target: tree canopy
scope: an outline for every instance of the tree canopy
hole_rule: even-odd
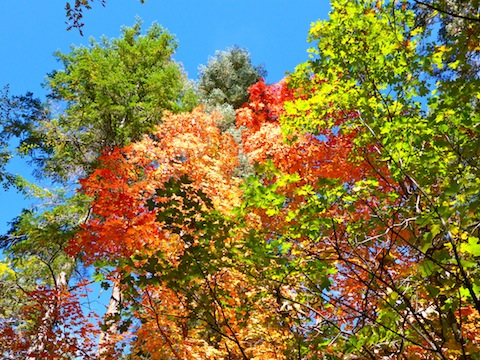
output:
[[[52,99],[62,100],[64,111],[39,122],[35,115],[27,130],[39,141],[51,140],[42,169],[65,180],[65,163],[82,167],[78,194],[43,194],[47,199],[57,199],[38,213],[24,212],[3,240],[9,257],[0,264],[0,285],[11,293],[0,302],[0,349],[6,357],[181,359],[269,360],[274,359],[480,359],[480,307],[479,130],[478,31],[478,4],[473,1],[449,7],[452,2],[332,0],[329,18],[311,24],[309,58],[277,84],[266,84],[245,50],[235,48],[218,54],[202,69],[196,86],[200,107],[179,66],[170,59],[176,43],[159,25],[141,36],[139,25],[123,30],[121,37],[58,55],[66,68],[47,77]],[[106,313],[90,314],[81,307],[86,289],[96,282],[113,293]],[[235,109],[235,120],[242,137],[236,141],[223,125],[222,114],[214,107],[225,103]],[[23,111],[4,117],[3,127],[7,129],[13,118],[19,124],[33,112]],[[253,169],[238,176],[238,152],[244,153]],[[92,160],[72,162],[83,153],[79,149],[89,150]],[[24,104],[39,104],[30,98],[9,98]]]
[[[199,97],[203,103],[214,106],[217,105],[228,104],[237,109],[247,102],[249,95],[248,88],[255,83],[266,76],[266,71],[262,65],[254,66],[251,61],[250,56],[247,50],[235,46],[225,51],[217,51],[214,57],[210,58],[207,65],[200,66],[198,86]]]

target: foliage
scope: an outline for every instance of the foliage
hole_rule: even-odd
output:
[[[40,100],[33,97],[32,92],[21,96],[15,95],[11,95],[8,86],[0,91],[0,183],[6,188],[16,183],[17,177],[6,170],[6,166],[8,162],[14,155],[11,150],[12,146],[11,142],[18,139],[22,139],[31,132],[33,122],[37,120],[45,120],[47,116]],[[35,145],[39,139],[32,137],[24,144],[27,146]]]
[[[62,291],[42,288],[40,287],[36,290],[27,292],[29,302],[22,309],[22,319],[18,321],[0,322],[0,352],[8,359],[42,358],[59,359],[66,358],[66,354],[85,359],[94,358],[96,350],[96,340],[99,333],[99,328],[91,322],[91,318],[94,314],[83,314],[81,307],[82,298],[87,297],[82,291],[83,287],[79,287],[73,291],[63,289]]]
[[[468,55],[450,62],[449,54],[461,54],[466,39],[460,36],[455,42],[439,46],[431,43],[423,28],[415,27],[415,14],[403,4],[362,1],[355,2],[333,1],[329,20],[316,22],[310,31],[312,60],[299,66],[292,80],[292,85],[313,94],[284,104],[287,114],[283,119],[287,133],[295,134],[298,130],[323,135],[330,129],[352,136],[352,154],[346,159],[354,166],[363,163],[370,172],[350,183],[344,178],[333,187],[314,191],[303,212],[312,213],[303,223],[314,221],[318,213],[333,211],[330,225],[322,224],[321,239],[331,245],[335,256],[329,256],[338,271],[334,277],[329,300],[337,310],[333,320],[340,323],[345,344],[337,339],[334,348],[341,354],[352,352],[372,357],[414,353],[421,358],[474,357],[478,346],[478,337],[469,331],[479,317],[478,282],[478,194],[476,189],[480,180],[478,169],[478,81],[458,74],[438,78],[439,70],[447,67],[453,70],[467,63]],[[320,80],[325,81],[320,87],[315,84]],[[331,199],[325,207],[323,199]]]
[[[82,66],[76,76],[89,86],[70,82],[71,72],[50,75],[51,93],[68,102],[60,128],[67,135],[72,133],[90,147],[97,141],[91,161],[80,164],[84,170],[80,193],[62,206],[55,205],[38,214],[24,213],[18,220],[10,237],[3,238],[13,256],[0,263],[1,286],[16,293],[30,294],[14,307],[11,296],[1,300],[7,310],[0,314],[1,350],[10,355],[7,339],[26,355],[46,350],[48,344],[74,347],[57,349],[79,357],[78,347],[102,357],[120,357],[118,345],[130,335],[130,357],[156,359],[478,359],[480,302],[479,140],[478,32],[474,2],[465,7],[442,11],[449,0],[432,3],[358,0],[334,0],[329,19],[311,24],[311,58],[278,84],[268,85],[261,80],[251,86],[255,70],[243,49],[219,54],[202,71],[198,92],[207,106],[181,113],[184,90],[178,66],[167,55],[162,58],[173,70],[164,74],[172,81],[172,96],[162,104],[145,88],[145,103],[132,108],[109,104],[124,85]],[[77,293],[68,287],[77,260],[95,269],[94,279],[117,295],[99,328],[84,320]],[[255,170],[242,180],[235,176],[239,150],[233,138],[222,129],[221,115],[210,107],[224,102],[236,107],[236,122],[242,130],[241,146]],[[110,48],[108,43],[63,59],[68,70],[69,62]],[[52,165],[71,162],[69,152],[53,146]],[[142,44],[147,40],[134,30],[125,30],[121,43],[130,38]],[[69,334],[69,326],[84,328],[81,339]],[[233,105],[249,84],[249,97]],[[27,344],[37,332],[43,345]],[[100,351],[90,341],[100,333]],[[35,272],[20,260],[41,265]],[[156,37],[172,41],[159,27]],[[124,86],[136,95],[141,87]],[[243,66],[234,68],[234,54]],[[80,113],[87,120],[75,124]],[[438,40],[433,41],[436,29],[440,29]],[[101,87],[110,81],[116,88]],[[76,281],[80,290],[87,282]],[[57,348],[48,351],[56,357]]]
[[[99,272],[107,272],[106,278],[115,279],[120,275],[125,301],[124,305],[140,324],[134,333],[138,340],[133,343],[133,354],[148,354],[153,358],[210,358],[247,352],[247,333],[241,336],[235,330],[239,322],[244,323],[250,310],[240,313],[234,305],[241,305],[242,299],[237,294],[249,291],[248,284],[242,275],[234,271],[229,248],[237,245],[230,238],[227,214],[239,200],[238,181],[231,177],[236,163],[236,146],[229,135],[222,134],[215,124],[215,116],[204,114],[200,108],[188,114],[169,115],[153,135],[127,147],[104,154],[101,159],[102,166],[81,183],[85,193],[94,198],[92,205],[93,218],[83,226],[83,231],[71,242],[70,253],[81,256],[86,263],[95,262]]]
[[[79,193],[73,197],[63,191],[56,192],[44,191],[34,187],[36,199],[42,199],[42,207],[31,210],[25,210],[12,224],[11,230],[5,235],[0,236],[0,243],[4,257],[0,274],[0,289],[6,293],[0,300],[0,329],[1,335],[0,350],[2,354],[11,358],[42,357],[63,358],[67,356],[78,356],[84,358],[94,358],[98,350],[98,337],[102,332],[98,324],[100,315],[93,313],[88,295],[90,282],[87,278],[88,272],[71,257],[64,253],[68,243],[90,215],[89,210],[90,199]]]
[[[79,196],[64,202],[60,195],[45,194],[54,203],[42,211],[25,211],[13,222],[11,232],[0,237],[0,244],[3,249],[5,269],[0,275],[0,287],[4,293],[0,302],[0,326],[3,340],[0,345],[1,352],[21,359],[34,352],[38,357],[43,351],[60,356],[67,348],[79,355],[84,349],[87,353],[95,349],[96,337],[99,329],[83,315],[86,283],[69,282],[74,277],[75,267],[74,261],[65,254],[64,249],[78,226],[88,216],[84,213],[86,199]],[[84,340],[87,342],[82,345],[75,329],[83,327],[86,334]]]
[[[242,106],[249,99],[249,93],[248,88],[262,78],[266,76],[266,71],[262,65],[254,66],[251,61],[250,56],[247,50],[235,46],[224,51],[217,51],[214,57],[210,58],[207,65],[200,66],[199,79],[197,85],[197,93],[199,100],[205,107],[206,111],[216,111],[220,112],[222,116],[218,118],[218,125],[222,131],[231,134],[237,143],[241,143],[241,129],[236,128],[236,117],[235,110]],[[236,171],[235,175],[245,178],[253,171],[241,147],[240,146],[239,157],[239,166]]]
[[[48,119],[36,119],[28,136],[19,149],[31,155],[44,172],[56,180],[63,180],[84,175],[88,173],[103,149],[107,147],[122,146],[139,139],[161,121],[163,111],[168,110],[176,112],[191,108],[196,101],[180,66],[171,59],[176,47],[175,38],[155,23],[145,35],[141,35],[141,24],[138,20],[132,28],[123,28],[120,38],[111,40],[104,38],[99,42],[92,40],[90,47],[72,47],[71,52],[66,54],[56,53],[58,60],[62,62],[64,69],[52,72],[47,78],[46,87],[50,92],[51,106],[51,114]],[[41,139],[41,143],[30,147],[31,138]]]
[[[189,107],[195,100],[181,69],[171,58],[176,45],[173,37],[156,24],[144,35],[140,35],[140,22],[132,28],[125,28],[121,38],[112,40],[103,39],[100,43],[93,41],[90,47],[74,47],[70,54],[56,54],[65,66],[65,70],[52,73],[47,79],[51,100],[55,103],[47,107],[30,94],[23,96],[11,96],[6,88],[2,101],[2,144],[9,145],[9,141],[16,138],[20,140],[19,153],[31,155],[36,164],[39,177],[49,176],[69,186],[75,186],[76,177],[91,172],[102,150],[138,139],[160,122],[163,110],[179,111]],[[1,306],[4,310],[0,319],[2,329],[18,339],[15,346],[22,346],[27,353],[37,352],[53,341],[51,336],[63,336],[57,331],[56,324],[80,323],[85,321],[79,311],[85,310],[80,304],[80,299],[70,291],[70,287],[78,287],[84,274],[78,263],[64,252],[66,244],[77,232],[81,224],[89,218],[90,199],[82,195],[73,195],[67,187],[56,194],[42,189],[21,179],[11,177],[23,192],[30,192],[44,204],[36,210],[24,211],[13,224],[11,232],[0,239],[6,257],[1,282],[2,289],[8,289],[8,296],[2,297]],[[36,329],[46,327],[49,335],[40,338],[37,345],[32,342]],[[30,318],[30,309],[39,305],[43,306],[44,314]],[[53,301],[44,307],[41,303],[50,295],[58,298],[58,305]],[[51,110],[55,106],[61,107],[55,113]],[[95,324],[85,323],[93,329]],[[102,333],[97,327],[96,334]]]
[[[150,235],[139,236],[138,231],[152,227],[158,228],[155,214],[146,207],[146,201],[154,195],[154,191],[172,178],[177,179],[186,174],[191,180],[211,198],[217,208],[229,208],[239,194],[234,190],[236,180],[228,177],[236,164],[236,148],[230,136],[220,134],[215,124],[215,115],[207,115],[199,108],[190,113],[168,115],[152,136],[145,136],[143,140],[123,148],[118,148],[105,152],[100,159],[102,166],[98,168],[87,178],[80,182],[86,195],[93,197],[92,210],[94,216],[79,236],[75,253],[79,252],[90,262],[102,259],[113,260],[117,257],[123,258],[132,256],[136,249],[160,250],[164,236],[156,231]],[[105,236],[103,232],[117,234],[114,236]],[[173,247],[171,259],[175,258]],[[83,236],[89,241],[84,243]],[[143,239],[140,243],[137,236]],[[177,251],[183,251],[182,247]]]
[[[247,50],[235,46],[225,51],[217,51],[214,57],[210,58],[207,65],[200,66],[198,86],[199,96],[203,104],[212,105],[230,104],[235,110],[240,107],[249,99],[248,87],[267,75],[263,66],[254,66],[251,61],[250,56]]]
[[[478,72],[475,70],[478,66],[479,45],[477,36],[473,35],[478,33],[480,25],[480,21],[478,15],[480,9],[478,1],[464,1],[460,3],[455,1],[447,0],[439,0],[434,2],[418,1],[413,1],[412,8],[416,14],[416,26],[421,26],[427,31],[431,32],[434,26],[438,26],[439,30],[437,35],[438,41],[448,47],[452,46],[455,50],[448,53],[443,60],[446,65],[450,65],[437,70],[438,75],[445,78],[455,74],[462,77],[471,79],[478,78]]]

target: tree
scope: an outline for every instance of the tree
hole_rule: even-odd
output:
[[[471,13],[438,11],[442,29],[451,29],[449,17],[460,18],[459,37],[453,32],[435,42],[432,36],[436,29],[418,8],[394,1],[333,1],[329,20],[313,23],[310,31],[311,59],[278,84],[266,85],[262,80],[249,87],[249,100],[236,111],[238,126],[243,127],[242,148],[255,170],[243,181],[234,175],[238,152],[232,137],[219,128],[219,114],[200,107],[189,113],[161,112],[162,122],[149,124],[141,140],[120,121],[114,128],[91,126],[112,141],[94,162],[88,162],[77,201],[89,202],[91,212],[83,217],[74,209],[60,222],[61,207],[53,207],[40,218],[29,219],[26,213],[18,222],[24,227],[33,224],[24,241],[12,245],[12,251],[29,252],[51,273],[44,296],[23,303],[7,315],[16,322],[0,321],[3,338],[16,340],[18,350],[38,332],[44,345],[30,344],[22,354],[40,353],[64,335],[74,347],[67,350],[74,357],[79,344],[67,334],[58,333],[56,323],[77,326],[84,318],[75,316],[55,317],[59,309],[75,309],[70,312],[79,315],[78,296],[65,287],[65,281],[55,283],[55,275],[73,271],[72,261],[60,261],[65,254],[95,268],[95,278],[114,290],[111,310],[107,311],[101,330],[90,328],[84,334],[102,334],[98,357],[120,357],[119,342],[130,334],[131,357],[159,359],[478,359],[480,307],[479,176],[478,99],[480,91],[475,70],[478,35],[465,36],[476,20]],[[21,267],[1,262],[2,280],[11,278]],[[440,8],[444,2],[427,4]],[[49,238],[56,240],[44,250]],[[22,309],[34,315],[26,318]],[[48,305],[38,311],[41,301]],[[2,281],[4,288],[13,282]]]
[[[0,287],[5,293],[0,302],[1,311],[0,318],[0,352],[5,358],[14,359],[49,357],[60,358],[67,354],[89,358],[95,355],[97,337],[100,329],[85,306],[88,282],[74,282],[70,280],[78,275],[74,260],[68,257],[63,250],[67,242],[75,232],[77,226],[84,218],[85,200],[77,197],[62,204],[46,209],[38,214],[25,210],[14,223],[12,232],[0,238],[2,248],[7,257],[3,259],[4,270],[0,275]]]
[[[22,144],[30,145],[29,139],[42,139],[33,146],[26,146],[26,150],[43,171],[43,175],[48,175],[59,181],[85,175],[94,164],[104,147],[122,146],[139,139],[161,121],[163,111],[168,110],[176,112],[191,109],[196,101],[180,66],[171,59],[177,45],[172,35],[154,23],[145,35],[141,35],[141,24],[139,20],[132,28],[123,28],[120,38],[111,40],[104,38],[99,42],[92,40],[90,47],[73,47],[68,54],[56,53],[58,60],[62,62],[64,69],[52,72],[47,78],[46,86],[51,102],[48,119],[36,119]]]
[[[289,249],[300,258],[321,260],[328,280],[316,290],[309,271],[299,270],[304,274],[306,287],[313,297],[305,297],[304,306],[317,302],[314,314],[325,327],[318,334],[331,333],[331,338],[323,345],[312,337],[309,344],[317,346],[311,357],[327,352],[341,359],[352,353],[361,358],[380,358],[384,356],[403,356],[407,358],[476,358],[478,343],[479,294],[478,289],[478,217],[475,210],[478,206],[478,140],[477,81],[455,72],[457,68],[473,66],[469,56],[449,56],[477,50],[467,45],[478,40],[461,36],[447,44],[432,44],[428,34],[420,27],[415,27],[415,14],[402,3],[369,1],[333,1],[329,20],[314,23],[310,32],[313,60],[299,66],[289,84],[299,95],[284,104],[285,114],[280,116],[287,138],[295,144],[305,136],[324,140],[322,155],[311,158],[319,161],[307,170],[319,176],[317,183],[312,183],[300,172],[310,163],[303,158],[316,153],[304,146],[296,163],[301,164],[295,189],[279,173],[268,168],[261,181],[257,180],[249,196],[257,208],[273,233],[281,239],[280,247]],[[266,154],[283,173],[291,173],[289,152],[283,151],[284,160],[267,144],[251,154],[264,161]],[[452,75],[439,77],[439,70],[447,67]]]
[[[248,87],[266,76],[266,72],[262,65],[254,66],[251,61],[250,56],[247,50],[235,46],[225,51],[217,51],[214,57],[210,58],[207,65],[200,66],[198,86],[199,97],[204,105],[215,105],[229,104],[235,109],[241,107],[249,98]]]
[[[199,77],[197,88],[197,92],[200,102],[205,105],[207,111],[219,110],[222,115],[220,127],[223,131],[227,131],[235,135],[235,110],[239,108],[248,100],[249,96],[248,88],[262,78],[266,76],[266,72],[262,65],[254,66],[251,61],[250,56],[247,50],[235,46],[225,51],[217,51],[214,57],[210,58],[207,65],[200,66]]]
[[[57,192],[45,191],[22,180],[15,181],[17,186],[40,197],[45,206],[21,214],[8,235],[2,237],[2,246],[7,257],[3,265],[8,271],[2,274],[2,287],[9,288],[18,297],[16,303],[7,298],[4,303],[10,308],[0,317],[6,341],[2,345],[2,350],[9,354],[42,354],[57,335],[60,342],[63,336],[77,336],[73,333],[60,335],[57,330],[82,324],[80,289],[84,289],[88,282],[79,281],[77,274],[82,279],[80,264],[64,253],[66,245],[90,215],[90,200],[79,194],[72,195],[71,188],[77,185],[78,177],[91,173],[95,168],[101,151],[139,139],[162,121],[163,110],[178,111],[190,108],[195,99],[180,67],[171,58],[176,45],[173,37],[155,24],[145,35],[141,35],[140,22],[131,28],[124,28],[121,38],[112,40],[103,39],[100,43],[93,41],[90,47],[74,47],[70,54],[56,54],[66,68],[48,75],[47,82],[52,104],[44,107],[29,94],[24,97],[5,96],[2,124],[3,128],[2,138],[8,140],[15,137],[20,137],[19,153],[31,155],[36,164],[39,177],[49,177],[66,187]],[[94,335],[102,332],[90,323],[85,321]],[[71,348],[60,347],[58,351],[77,353]],[[38,329],[47,329],[46,335],[38,338]],[[27,312],[35,307],[44,307],[40,312]],[[51,109],[59,107],[56,113]],[[12,337],[18,340],[13,344]]]
[[[250,56],[247,50],[235,46],[225,51],[217,51],[215,57],[210,58],[207,65],[200,66],[199,79],[197,85],[197,93],[199,100],[205,107],[206,111],[219,111],[222,115],[218,124],[222,131],[230,133],[239,145],[241,142],[241,129],[236,128],[236,116],[235,111],[247,102],[249,95],[248,88],[255,83],[266,76],[266,71],[262,65],[254,66],[251,61]],[[239,167],[236,174],[242,177],[247,177],[253,171],[240,147],[239,156]]]
[[[260,290],[251,283],[253,278],[236,269],[233,254],[240,247],[231,231],[233,227],[231,210],[239,201],[238,179],[231,177],[237,161],[235,144],[229,134],[222,134],[216,124],[215,115],[207,115],[199,108],[190,113],[168,116],[154,134],[126,148],[117,149],[102,156],[101,166],[82,182],[83,193],[94,198],[92,205],[93,216],[76,238],[71,241],[70,253],[96,265],[107,278],[117,279],[124,295],[123,308],[133,316],[133,333],[136,339],[132,345],[133,356],[147,355],[160,359],[192,359],[200,357],[208,359],[219,356],[230,359],[248,359],[257,354],[259,359],[271,359],[276,347],[281,346],[283,337],[273,329],[275,325],[267,314],[268,305],[274,300],[259,296]],[[271,334],[272,340],[263,339],[265,334]]]
[[[356,298],[347,303],[341,300],[348,294],[353,298],[358,284],[348,271],[343,272],[338,269],[344,260],[340,257],[351,253],[346,245],[334,240],[334,226],[342,228],[342,222],[350,218],[348,211],[339,204],[342,193],[367,178],[374,179],[390,191],[388,184],[373,171],[367,161],[354,162],[350,160],[354,148],[355,132],[339,131],[338,127],[346,121],[346,117],[336,113],[334,122],[338,128],[324,128],[318,135],[295,133],[285,139],[281,130],[280,119],[286,116],[285,104],[307,98],[319,88],[325,86],[325,82],[314,80],[308,89],[291,87],[292,78],[280,83],[268,86],[261,82],[251,87],[251,96],[248,105],[238,111],[238,123],[247,127],[243,139],[243,146],[250,159],[255,162],[258,174],[247,179],[244,189],[245,202],[242,206],[244,214],[255,214],[261,223],[256,232],[256,243],[251,252],[257,252],[261,249],[263,269],[258,281],[276,297],[281,306],[271,309],[280,314],[290,326],[288,330],[291,339],[285,353],[287,358],[297,358],[316,359],[332,350],[329,346],[338,342],[358,316],[354,310],[363,306],[363,302]],[[368,205],[361,201],[355,201],[350,197],[350,206],[358,215],[350,217],[352,222],[368,212]],[[339,316],[335,309],[346,311],[347,317]],[[352,304],[352,309],[345,309],[344,305]],[[346,285],[343,276],[349,275]]]

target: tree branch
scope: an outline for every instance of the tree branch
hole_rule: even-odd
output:
[[[458,14],[452,12],[447,10],[441,9],[431,4],[422,1],[416,0],[413,1],[419,5],[424,6],[432,10],[434,10],[447,15],[457,18],[459,18],[470,21],[480,22],[480,18],[474,18]]]

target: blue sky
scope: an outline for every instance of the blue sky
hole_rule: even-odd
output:
[[[292,71],[297,64],[306,60],[308,44],[306,40],[311,22],[328,17],[329,1],[315,0],[206,0],[202,1],[186,0],[167,1],[163,0],[148,0],[143,4],[136,0],[108,0],[104,9],[97,0],[93,4],[93,9],[84,13],[84,36],[80,36],[77,30],[66,31],[65,0],[24,0],[20,1],[2,0],[0,4],[0,87],[9,84],[12,93],[19,95],[31,90],[37,97],[44,98],[44,93],[41,85],[47,73],[60,67],[52,54],[57,50],[68,52],[71,45],[87,45],[90,37],[99,38],[103,35],[112,38],[120,36],[120,27],[134,25],[136,15],[142,18],[145,30],[155,21],[177,36],[179,46],[174,58],[182,63],[190,79],[196,79],[199,65],[207,63],[209,56],[213,56],[216,50],[223,50],[236,44],[249,50],[254,64],[264,64],[268,72],[267,82],[278,82],[287,71]],[[0,189],[0,234],[5,232],[9,221],[28,205],[23,196],[12,191],[6,192]],[[28,175],[30,169],[22,162],[14,161],[9,169],[13,172]]]

